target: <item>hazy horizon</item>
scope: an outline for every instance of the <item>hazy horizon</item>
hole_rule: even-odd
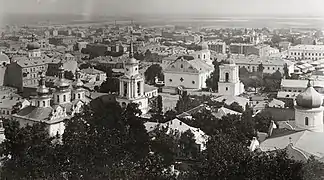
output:
[[[71,14],[89,16],[129,16],[136,15],[141,16],[145,15],[152,16],[170,16],[174,15],[181,16],[233,16],[237,15],[254,16],[317,16],[324,17],[324,12],[322,8],[324,4],[324,0],[241,0],[0,0],[1,7],[0,11],[2,15],[9,14]]]

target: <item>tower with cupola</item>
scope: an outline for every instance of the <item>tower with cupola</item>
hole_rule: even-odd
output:
[[[39,86],[36,91],[37,93],[37,95],[33,97],[34,101],[32,104],[37,107],[42,108],[46,108],[51,107],[50,100],[51,102],[51,95],[49,90],[50,89],[46,87],[45,82],[45,76],[46,75],[42,74],[39,82]]]
[[[244,86],[242,82],[240,81],[239,76],[239,68],[231,57],[229,49],[227,49],[227,58],[224,64],[220,65],[219,68],[219,73],[218,92],[219,94],[226,95],[236,96],[242,94],[244,91]]]
[[[80,78],[81,74],[79,69],[77,69],[75,75],[75,80],[72,85],[73,86],[72,97],[73,100],[79,100],[83,101],[85,98],[85,88],[84,90],[83,85],[84,85],[81,79]]]
[[[28,57],[31,58],[37,58],[41,57],[40,44],[35,41],[36,39],[34,33],[32,36],[32,42],[28,44],[27,43]]]
[[[211,66],[213,66],[213,61],[211,59],[211,53],[209,49],[208,44],[204,39],[202,35],[200,38],[200,42],[198,46],[199,46],[200,50],[196,52],[196,58],[202,60],[206,63]]]
[[[71,103],[71,94],[70,85],[68,81],[64,78],[64,71],[63,64],[61,63],[59,68],[59,72],[58,76],[59,76],[58,80],[55,82],[54,83],[55,88],[54,97],[54,104],[57,105],[63,105],[61,104]]]
[[[133,45],[132,38],[130,44],[129,57],[124,64],[124,70],[125,74],[119,78],[119,95],[116,100],[122,107],[126,107],[129,103],[136,103],[139,105],[139,109],[141,110],[143,114],[147,113],[148,109],[148,99],[144,94],[144,79],[139,72],[139,62],[134,58],[133,53]]]
[[[296,98],[295,115],[295,124],[297,128],[311,131],[316,132],[324,132],[323,127],[324,129],[323,122],[323,113],[324,109],[322,105],[323,103],[323,99],[322,95],[317,92],[313,87],[312,82],[309,80],[307,87],[304,92],[300,93]]]

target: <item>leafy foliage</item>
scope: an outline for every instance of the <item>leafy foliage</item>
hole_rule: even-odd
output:
[[[155,80],[156,76],[159,80],[163,80],[164,78],[163,72],[162,71],[162,67],[158,64],[154,64],[152,65],[146,70],[144,74],[145,76],[146,83],[150,84],[154,84],[155,82]]]

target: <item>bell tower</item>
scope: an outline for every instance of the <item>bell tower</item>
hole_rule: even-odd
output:
[[[236,96],[242,94],[244,91],[244,85],[240,82],[239,75],[239,68],[235,63],[231,57],[230,54],[229,49],[227,49],[227,58],[225,64],[220,65],[219,68],[219,72],[218,93],[222,94],[223,95],[229,95]]]
[[[134,58],[133,53],[133,45],[132,38],[131,38],[129,54],[129,58],[127,60],[124,65],[124,70],[125,74],[119,78],[119,95],[116,100],[119,102],[122,107],[126,107],[129,103],[136,103],[139,105],[139,109],[141,109],[143,114],[145,114],[148,110],[148,99],[145,97],[144,92],[144,79],[139,72],[139,62]]]

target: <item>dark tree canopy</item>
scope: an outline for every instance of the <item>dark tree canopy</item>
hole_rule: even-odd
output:
[[[157,79],[162,80],[164,79],[164,75],[162,71],[162,67],[158,64],[154,64],[152,65],[145,71],[144,76],[145,74],[145,79],[148,84],[154,84],[155,82],[155,78],[159,78]]]

